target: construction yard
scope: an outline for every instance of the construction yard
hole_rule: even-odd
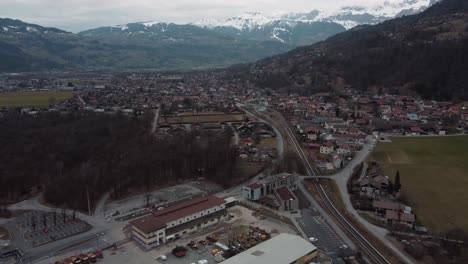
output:
[[[102,263],[114,263],[121,264],[132,263],[132,260],[138,259],[138,263],[157,263],[180,264],[197,263],[201,260],[206,260],[206,264],[212,264],[217,263],[222,259],[226,252],[221,248],[230,244],[236,246],[241,251],[264,241],[281,233],[285,233],[296,234],[296,231],[290,226],[267,216],[260,215],[251,210],[241,206],[235,206],[228,209],[229,219],[217,225],[208,228],[199,232],[185,236],[173,242],[168,243],[156,249],[144,253],[134,242],[129,242],[116,248],[104,252],[105,257]],[[184,251],[183,256],[177,257],[171,252],[177,247],[184,247],[179,249]],[[160,256],[165,256],[167,260],[162,260]]]
[[[377,161],[382,167],[386,175],[393,179],[398,170],[400,174],[403,194],[409,205],[412,206],[418,216],[418,221],[432,232],[437,233],[443,233],[456,228],[460,228],[468,234],[468,211],[459,206],[468,203],[468,156],[468,136],[450,136],[448,137],[392,137],[389,143],[380,142],[375,150],[370,156],[369,161]]]

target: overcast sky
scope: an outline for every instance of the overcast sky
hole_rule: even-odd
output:
[[[182,23],[188,23],[203,18],[214,18],[223,19],[249,11],[258,11],[266,14],[290,12],[309,11],[316,9],[322,10],[346,5],[375,3],[383,0],[0,0],[0,17],[8,17],[42,25],[56,27],[74,32],[97,27],[129,23],[133,22],[152,21]]]

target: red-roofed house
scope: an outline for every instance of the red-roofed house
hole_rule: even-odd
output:
[[[419,135],[425,132],[419,127],[411,127],[410,130],[411,133],[415,135]]]
[[[415,215],[411,213],[404,212],[398,211],[398,212],[390,210],[386,210],[385,218],[387,222],[387,224],[391,225],[398,224],[402,224],[412,228],[415,222]]]
[[[327,155],[332,153],[334,150],[334,144],[330,142],[327,142],[321,146],[320,149],[320,153],[323,154],[327,154]]]
[[[305,129],[305,132],[307,136],[308,140],[312,140],[313,141],[317,140],[318,136],[319,132],[320,134],[320,129],[316,127],[309,127]]]
[[[396,212],[405,210],[405,206],[403,204],[395,202],[383,200],[375,200],[372,202],[372,206],[377,214],[384,215],[385,215],[386,211],[390,210],[391,211],[396,211]]]
[[[343,144],[339,145],[339,146],[337,150],[336,150],[338,154],[346,156],[347,155],[351,154],[352,148],[349,144]]]

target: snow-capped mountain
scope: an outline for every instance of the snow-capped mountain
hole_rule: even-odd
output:
[[[366,24],[375,24],[398,16],[415,14],[424,10],[439,0],[387,0],[377,4],[370,4],[366,6],[344,6],[334,10],[323,11],[315,10],[305,13],[292,13],[276,15],[267,15],[257,12],[248,12],[241,15],[224,20],[208,19],[204,19],[197,21],[191,24],[201,27],[212,29],[218,27],[234,28],[240,31],[250,31],[267,26],[274,22],[282,21],[291,25],[299,23],[333,22],[341,25],[348,29],[357,25]]]
[[[102,27],[94,29],[87,30],[79,33],[79,34],[84,36],[88,36],[101,35],[99,36],[108,35],[131,35],[152,34],[150,35],[163,33],[171,29],[178,28],[184,26],[174,24],[158,22],[154,21],[144,22],[132,23],[114,26]]]
[[[396,17],[415,14],[423,11],[440,0],[387,0],[380,4],[365,6],[346,6],[330,12],[321,12],[316,18],[316,20],[334,22],[342,25],[346,28],[349,29],[358,25],[367,24],[373,25]]]
[[[0,18],[0,34],[4,34],[8,35],[15,34],[19,34],[23,33],[24,34],[28,33],[43,34],[54,33],[65,34],[69,34],[71,33],[56,28],[44,27],[38,25],[26,23],[22,21],[18,20],[11,19],[5,18]]]
[[[85,31],[78,34],[85,36],[141,36],[145,35],[157,38],[153,41],[163,41],[176,42],[183,41],[191,34],[195,35],[206,36],[207,31],[236,39],[259,41],[273,41],[294,47],[312,44],[326,39],[331,36],[361,24],[375,24],[398,16],[412,14],[422,11],[439,0],[387,0],[378,4],[369,4],[365,6],[346,6],[333,10],[314,10],[303,13],[292,13],[269,15],[258,12],[249,12],[223,20],[205,18],[189,24],[183,24],[165,23],[156,21],[133,23],[115,26],[98,28]]]
[[[295,46],[308,45],[325,39],[335,34],[342,32],[346,29],[339,24],[328,21],[312,21],[311,16],[316,16],[318,11],[307,14],[290,14],[283,16],[268,16],[259,12],[248,12],[241,15],[224,20],[203,19],[190,24],[199,27],[211,30],[217,33],[227,35],[232,37],[248,39],[259,41],[278,41],[285,44]]]

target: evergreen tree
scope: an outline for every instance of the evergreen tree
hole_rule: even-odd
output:
[[[398,170],[396,173],[394,188],[395,188],[395,191],[400,191],[401,188],[400,175]]]

